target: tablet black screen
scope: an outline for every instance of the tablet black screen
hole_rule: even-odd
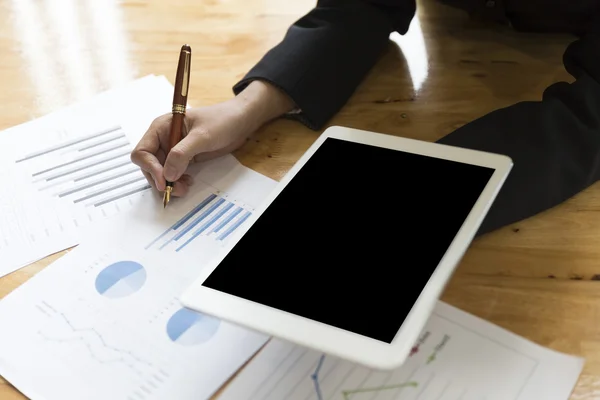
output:
[[[392,341],[408,313],[493,173],[493,169],[433,158],[336,139],[328,138],[202,285],[216,290],[388,343]]]

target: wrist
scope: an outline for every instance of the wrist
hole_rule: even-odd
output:
[[[241,92],[232,100],[240,109],[247,123],[251,126],[253,130],[260,128],[262,125],[291,111],[295,108],[294,102],[282,91],[271,84],[258,80],[253,81]]]

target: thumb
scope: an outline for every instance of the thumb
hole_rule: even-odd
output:
[[[171,149],[166,158],[163,171],[164,177],[167,181],[174,182],[178,180],[185,172],[192,158],[198,154],[208,150],[208,144],[205,136],[191,133],[186,136],[176,145]]]

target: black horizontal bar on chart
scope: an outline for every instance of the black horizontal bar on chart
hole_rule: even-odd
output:
[[[82,184],[71,188],[63,192],[58,194],[58,197],[64,197],[78,192],[82,190],[88,189],[110,181],[130,174],[136,172],[140,171],[138,167],[134,167],[103,178],[97,179],[88,183]]]
[[[33,177],[41,175],[67,166],[75,164],[79,162],[87,160],[100,155],[105,154],[112,151],[123,147],[128,146],[129,143],[125,142],[127,143],[118,144],[108,148],[98,151],[94,153],[79,157],[72,160],[46,169],[32,174]]]
[[[78,149],[79,152],[81,152],[112,142],[123,138],[127,138],[125,134],[124,133],[120,134],[120,135],[106,139],[100,141],[92,144],[87,145],[84,147]]]
[[[105,130],[81,137],[76,138],[69,141],[63,142],[54,146],[46,148],[35,153],[31,153],[20,159],[16,160],[16,164],[17,163],[25,161],[59,150],[69,147],[73,145],[81,143],[119,130],[122,128],[120,126],[116,126]]]
[[[74,200],[73,203],[79,203],[86,200],[96,197],[100,195],[105,194],[118,189],[125,187],[142,180],[146,180],[144,176],[139,176],[128,180],[124,182],[121,182],[113,186],[96,191],[85,196]]]
[[[117,159],[130,154],[129,150],[124,152],[118,153],[110,157],[105,158],[82,166],[65,171],[60,172],[57,174],[46,178],[46,181],[50,181],[56,179],[84,170],[90,168],[100,165],[109,161]]]
[[[103,206],[104,205],[121,199],[129,196],[146,190],[151,189],[152,186],[149,183],[145,185],[120,194],[116,196],[106,199],[94,204],[95,207]]]

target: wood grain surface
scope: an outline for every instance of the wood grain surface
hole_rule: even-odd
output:
[[[165,75],[174,82],[174,53],[186,42],[194,49],[189,104],[199,107],[231,98],[231,87],[267,50],[280,41],[289,25],[313,6],[315,1],[177,0],[101,0],[56,1],[0,0],[0,130],[27,121],[126,81],[149,74]],[[545,87],[559,80],[571,80],[562,67],[562,52],[573,38],[563,35],[522,34],[469,19],[464,13],[432,1],[421,1],[417,19],[406,37],[391,37],[388,51],[331,123],[433,141],[487,112],[524,100],[539,100]],[[600,399],[600,187],[596,185],[554,209],[475,240],[443,295],[443,300],[547,347],[586,357],[586,367],[571,399]],[[291,121],[280,120],[265,126],[235,155],[245,165],[272,178],[280,179],[319,134]],[[0,298],[6,295],[63,254],[57,254],[0,279]],[[0,400],[23,399],[22,395],[0,378]]]

